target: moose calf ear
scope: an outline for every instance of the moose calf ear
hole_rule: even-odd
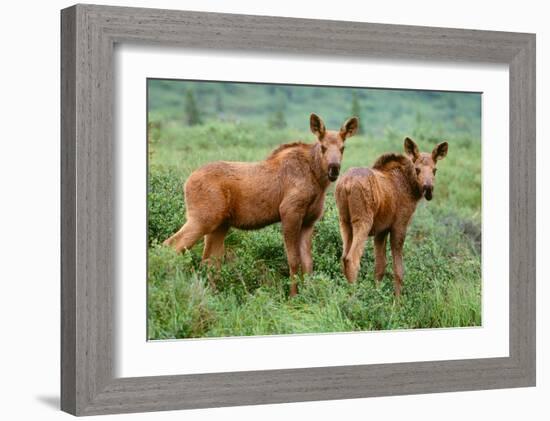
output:
[[[442,159],[447,155],[448,149],[448,143],[446,142],[442,142],[435,147],[432,152],[432,159],[435,161]]]
[[[407,155],[414,161],[419,157],[419,151],[418,147],[414,141],[408,137],[406,137],[404,141],[404,149]]]
[[[341,136],[343,140],[345,140],[349,137],[350,137],[354,136],[357,132],[359,123],[359,119],[356,117],[352,117],[345,121],[340,130],[340,136]]]
[[[314,113],[312,113],[310,117],[310,128],[312,132],[312,133],[316,135],[318,139],[322,139],[326,133],[326,129],[324,124],[322,120],[319,116]]]

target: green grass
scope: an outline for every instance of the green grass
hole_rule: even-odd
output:
[[[198,243],[190,252],[178,255],[160,243],[185,222],[185,206],[182,195],[182,185],[190,173],[204,163],[219,159],[247,161],[261,160],[280,143],[296,140],[313,141],[313,136],[307,132],[307,117],[310,107],[302,124],[278,130],[270,129],[267,122],[252,118],[238,122],[219,122],[211,118],[199,126],[187,127],[178,119],[153,120],[149,134],[148,237],[148,337],[154,339],[332,332],[367,330],[480,326],[481,320],[481,150],[476,120],[464,130],[455,128],[455,119],[442,119],[436,124],[417,115],[404,133],[386,125],[380,135],[367,134],[352,138],[347,142],[342,171],[353,166],[369,166],[381,152],[402,151],[402,139],[406,134],[414,138],[423,151],[431,150],[441,139],[449,142],[449,156],[439,163],[433,201],[419,204],[408,232],[404,250],[405,279],[402,300],[394,300],[391,261],[388,245],[388,269],[380,289],[374,286],[372,239],[367,242],[357,285],[349,285],[340,270],[341,241],[332,187],[328,193],[323,218],[316,224],[314,240],[314,274],[300,280],[298,297],[288,299],[289,284],[287,263],[279,223],[257,231],[230,230],[226,240],[226,256],[220,272],[211,272],[200,264],[202,243]],[[423,101],[421,106],[428,110],[430,101]],[[371,118],[383,121],[385,113]],[[208,279],[215,281],[215,291]]]

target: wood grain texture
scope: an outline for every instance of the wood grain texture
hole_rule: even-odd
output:
[[[535,385],[535,37],[530,34],[331,21],[83,5],[78,5],[61,11],[62,43],[61,200],[62,366],[61,409],[76,415],[82,415],[365,397],[373,396],[529,386]],[[256,51],[285,54],[361,57],[509,64],[510,75],[510,357],[502,358],[279,370],[137,378],[113,378],[113,315],[114,275],[114,207],[116,202],[113,177],[113,154],[116,148],[113,132],[113,45],[126,42],[248,52]]]
[[[76,266],[76,223],[75,219],[76,189],[76,141],[76,116],[75,107],[76,65],[75,8],[67,10],[62,16],[61,25],[62,36],[61,41],[61,103],[65,110],[61,116],[61,170],[61,225],[61,344],[61,406],[73,414],[76,410],[76,375],[75,371],[76,363],[76,324],[75,320],[76,310],[76,278],[75,274]]]

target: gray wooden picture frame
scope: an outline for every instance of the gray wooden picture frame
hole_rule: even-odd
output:
[[[408,394],[535,386],[535,35],[531,34],[332,21],[86,5],[77,5],[61,11],[61,393],[61,409],[73,414],[81,415],[261,404]],[[502,63],[509,66],[510,98],[510,199],[509,232],[510,244],[509,357],[257,371],[130,378],[115,378],[113,368],[113,328],[114,222],[113,149],[113,48],[116,43],[156,44],[217,50],[254,51],[342,56]]]

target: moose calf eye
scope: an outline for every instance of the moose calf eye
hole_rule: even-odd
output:
[[[321,147],[322,153],[325,153],[327,149],[326,147],[322,145]]]
[[[417,176],[418,175],[420,174],[420,169],[419,168],[415,168]]]

